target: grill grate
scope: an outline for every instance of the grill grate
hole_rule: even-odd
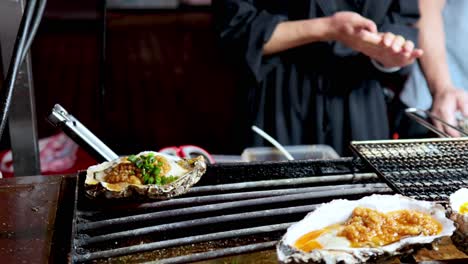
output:
[[[407,196],[418,199],[436,201],[447,201],[449,195],[460,188],[468,187],[468,139],[423,139],[419,140],[404,140],[384,141],[362,142],[353,142],[352,147],[355,152],[365,160],[374,168],[375,172],[385,180],[393,190]]]
[[[137,262],[147,262],[156,260],[160,263],[185,263],[275,248],[276,242],[291,224],[301,219],[309,212],[314,210],[318,204],[337,198],[355,199],[374,193],[393,193],[381,180],[362,165],[357,164],[351,159],[343,159],[335,162],[291,162],[268,164],[246,164],[211,166],[200,185],[192,188],[188,194],[171,200],[147,203],[131,203],[125,204],[115,201],[91,201],[82,195],[78,196],[75,225],[73,263]]]

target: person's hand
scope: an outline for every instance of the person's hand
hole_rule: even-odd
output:
[[[438,92],[433,96],[433,106],[431,112],[436,116],[440,118],[446,122],[454,126],[457,126],[457,122],[455,114],[458,111],[462,113],[466,117],[468,117],[468,93],[461,89],[458,89],[453,87],[449,87]],[[461,133],[449,127],[444,125],[440,122],[434,122],[435,125],[439,130],[444,132],[453,137],[459,137]]]
[[[342,12],[338,12],[329,18],[330,23],[329,27],[330,31],[329,39],[335,40],[341,42],[351,48],[360,51],[363,45],[369,45],[366,42],[372,41],[375,42],[375,39],[367,40],[362,37],[366,37],[368,38],[371,36],[364,36],[361,32],[367,32],[372,33],[378,38],[377,43],[382,39],[377,34],[377,26],[373,21],[366,18],[354,12],[344,11]]]
[[[369,44],[367,45],[363,45],[360,51],[381,64],[385,67],[403,67],[412,64],[415,60],[423,55],[423,51],[421,49],[417,49],[412,41],[406,39],[402,36],[393,34],[389,32],[376,34],[371,32],[363,31],[360,36]]]
[[[338,12],[330,17],[330,30],[331,28],[330,38],[337,41],[341,42],[347,46],[366,55],[380,63],[385,67],[401,67],[406,66],[412,63],[424,53],[419,49],[415,49],[415,44],[411,41],[406,40],[401,36],[396,36],[392,33],[378,33],[376,24],[371,20],[367,19],[356,13],[355,12]]]

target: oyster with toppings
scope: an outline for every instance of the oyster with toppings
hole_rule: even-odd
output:
[[[182,159],[156,152],[146,151],[138,154],[120,158],[110,162],[105,162],[88,168],[85,183],[85,189],[88,196],[95,197],[102,196],[106,198],[136,198],[167,199],[184,193],[188,191],[190,187],[197,183],[206,170],[206,164],[202,156],[191,159]]]
[[[457,228],[452,237],[452,240],[456,247],[462,251],[466,254],[468,254],[468,189],[462,188],[451,195],[450,197],[451,219],[455,221],[455,224]]]
[[[281,263],[324,263],[329,264],[336,263],[353,264],[379,261],[396,256],[412,252],[416,248],[427,245],[444,236],[451,236],[455,228],[453,222],[445,216],[445,211],[442,206],[434,203],[414,200],[400,195],[373,195],[356,201],[342,200],[336,200],[321,206],[311,213],[307,215],[304,219],[288,228],[287,232],[278,245],[277,250],[278,257]]]

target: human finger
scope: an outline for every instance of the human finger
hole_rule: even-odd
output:
[[[455,114],[457,106],[457,99],[453,96],[446,95],[439,100],[436,107],[436,116],[445,122],[441,122],[443,127],[442,131],[443,131],[447,134],[452,137],[459,137],[460,133],[456,130],[451,127],[452,126],[457,127],[457,122]]]
[[[414,63],[415,59],[413,56],[414,55],[410,52],[401,52],[391,55],[394,57],[395,63],[396,66],[403,67],[407,66],[413,63]]]
[[[444,126],[443,126],[442,122],[441,122],[437,120],[433,119],[432,122],[433,124],[437,129],[439,131],[445,132]]]
[[[357,21],[358,24],[361,28],[362,29],[366,30],[372,33],[377,33],[377,26],[374,21],[371,20],[361,16],[360,17]]]
[[[361,30],[360,34],[361,40],[369,44],[376,45],[378,45],[382,40],[382,36],[376,33],[365,30]]]
[[[446,102],[442,104],[445,106],[438,105],[430,112],[437,118],[433,118],[432,122],[436,128],[440,131],[445,133],[451,137],[458,137],[461,135],[455,129],[451,128],[448,124],[456,126],[456,122],[455,115],[451,112],[453,112],[453,110]],[[438,120],[440,119],[441,121]]]
[[[457,123],[455,115],[455,112],[451,113],[447,111],[444,111],[442,117],[442,119],[452,126],[457,127]],[[444,125],[445,129],[445,132],[452,137],[460,137],[460,132],[455,129],[447,125]]]
[[[468,95],[464,90],[461,96],[457,98],[457,109],[462,113],[464,117],[468,117]]]
[[[403,49],[404,51],[409,53],[413,51],[415,46],[414,42],[410,41],[412,40],[407,40],[403,46]]]
[[[377,34],[378,30],[377,32],[377,26],[374,21],[373,21],[369,19],[365,18],[366,21],[364,22],[365,24],[365,29],[368,30],[373,33]]]
[[[414,62],[415,58],[412,58],[412,54],[413,53],[404,51],[399,53],[400,57],[408,63],[406,64],[410,64]]]
[[[421,57],[424,53],[425,52],[421,49],[414,49],[411,53],[410,59],[416,59]]]
[[[391,47],[392,44],[395,38],[395,35],[393,33],[389,32],[388,32],[383,35],[383,44],[387,47]]]
[[[375,23],[371,20],[364,17],[357,13],[353,12],[339,12],[334,15],[334,16],[339,17],[341,22],[342,21],[346,21],[351,27],[354,31],[355,33],[359,33],[360,30],[366,30],[370,32],[377,33],[377,27]]]
[[[404,37],[400,35],[396,35],[394,39],[392,44],[392,48],[393,52],[398,53],[401,51],[402,51],[403,45],[404,45],[406,41]]]

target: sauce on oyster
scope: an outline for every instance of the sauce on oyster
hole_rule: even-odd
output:
[[[178,178],[177,176],[181,175],[187,171],[174,162],[171,163],[166,157],[150,153],[145,155],[133,155],[123,159],[123,161],[117,165],[108,169],[104,181],[110,184],[116,184],[125,183],[141,185],[144,184],[153,184],[162,185],[170,183],[174,181]]]
[[[354,209],[351,217],[343,224],[337,224],[326,227],[320,230],[315,230],[304,235],[296,241],[294,246],[302,251],[309,252],[316,249],[350,247],[355,248],[384,246],[398,241],[405,237],[422,235],[427,236],[438,235],[442,230],[442,225],[436,220],[428,214],[412,210],[399,210],[386,213],[382,213],[372,209],[362,207],[358,207]]]
[[[165,200],[185,193],[195,184],[199,181],[201,177],[206,171],[206,163],[202,155],[195,158],[184,159],[152,151],[144,151],[135,155],[131,155],[127,157],[121,157],[115,160],[105,162],[89,167],[86,172],[86,178],[84,183],[87,196],[92,199],[94,198],[138,200],[146,199],[159,200]]]

